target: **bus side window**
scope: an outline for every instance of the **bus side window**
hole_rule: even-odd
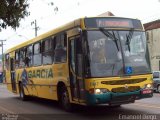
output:
[[[39,41],[37,44],[36,42],[33,46],[33,62],[34,66],[38,66],[42,64],[41,53],[41,44]]]
[[[52,64],[52,58],[53,54],[52,49],[53,47],[52,42],[53,42],[51,38],[48,38],[42,42],[42,60],[44,65],[47,64]]]
[[[20,55],[20,51],[18,49],[15,53],[15,68],[19,68]]]
[[[77,74],[80,78],[81,77],[83,76],[83,57],[82,53],[83,55],[82,50],[82,42],[80,38],[76,38],[76,57],[77,61],[76,59],[77,63],[77,69],[78,67]]]
[[[66,43],[67,39],[66,38],[66,34],[62,34],[58,36],[55,38],[56,45],[55,43],[55,48],[54,52],[55,50],[54,61],[55,63],[64,62],[66,62],[66,55],[67,57],[66,53],[67,55],[66,48],[67,44],[66,46],[67,41]]]
[[[26,66],[30,67],[31,66],[32,66],[33,61],[32,60],[33,50],[32,52],[33,48],[32,50],[32,45],[28,46],[26,49],[26,53],[25,62]]]
[[[5,57],[5,66],[8,71],[9,69],[9,54],[6,54]]]
[[[20,48],[20,52],[19,65],[20,69],[21,68],[25,66],[25,61],[24,63],[25,55],[25,49],[23,47],[21,50]]]

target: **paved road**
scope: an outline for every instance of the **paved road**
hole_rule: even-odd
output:
[[[137,101],[136,102],[132,104],[122,105],[122,107],[118,108],[112,108],[104,106],[94,107],[78,107],[76,111],[73,113],[68,113],[64,111],[59,107],[57,102],[35,98],[29,101],[22,101],[20,100],[18,95],[14,95],[13,93],[8,92],[5,85],[0,85],[0,115],[1,113],[0,119],[7,120],[6,118],[14,118],[19,120],[23,119],[24,120],[36,120],[34,119],[41,120],[51,120],[49,119],[58,120],[63,120],[61,119],[69,120],[73,119],[74,120],[101,120],[99,119],[108,120],[127,120],[132,119],[137,120],[141,119],[142,120],[160,120],[160,95],[159,93],[155,93],[153,98],[149,98]],[[9,119],[12,120],[14,119]]]

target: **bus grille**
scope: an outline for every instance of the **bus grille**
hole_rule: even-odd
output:
[[[138,78],[140,79],[135,79],[121,80],[116,80],[108,81],[104,81],[100,82],[103,84],[110,85],[119,85],[132,84],[139,83],[144,81],[148,79],[144,78]]]
[[[119,92],[123,93],[122,92],[124,93],[127,92],[131,92],[136,91],[140,89],[140,86],[128,86],[128,88],[122,87],[114,88],[113,87],[112,92],[118,93]]]

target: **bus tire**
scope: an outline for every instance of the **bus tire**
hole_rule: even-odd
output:
[[[22,101],[26,101],[27,99],[27,97],[24,92],[23,84],[21,82],[19,85],[19,94],[20,98]]]
[[[65,111],[70,112],[72,111],[72,107],[69,99],[69,95],[66,87],[64,86],[61,87],[60,96],[60,102],[62,107]]]

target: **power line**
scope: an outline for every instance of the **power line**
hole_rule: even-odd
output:
[[[3,48],[3,44],[4,46],[3,42],[7,41],[5,40],[0,40],[0,43],[1,41],[0,47],[2,47],[2,72],[4,69],[4,61]]]
[[[31,22],[28,22],[30,23],[24,26],[20,26],[21,29],[23,30],[33,25],[34,25],[34,28],[33,28],[35,31],[35,36],[36,38],[39,29],[40,29],[38,25],[37,27],[37,20],[41,20],[48,19],[51,15],[51,14],[46,16],[42,16]],[[52,1],[48,2],[47,0],[40,0],[43,2],[47,4],[47,5],[51,4],[49,5],[54,6],[53,9],[53,10],[55,13],[55,14],[59,13],[60,14],[64,12],[61,11],[59,11],[59,7],[55,6],[55,5]],[[71,10],[70,6],[69,8],[68,8],[62,11],[66,11],[65,12]],[[80,2],[78,1],[77,0],[77,5],[80,6]],[[71,6],[76,6],[74,5],[75,3],[73,5],[73,2]],[[11,37],[10,35],[9,39]]]
[[[37,20],[36,20],[32,22],[31,23],[32,26],[34,23],[35,27],[32,29],[35,29],[35,38],[37,36],[37,32],[39,29],[39,27],[37,25]]]

